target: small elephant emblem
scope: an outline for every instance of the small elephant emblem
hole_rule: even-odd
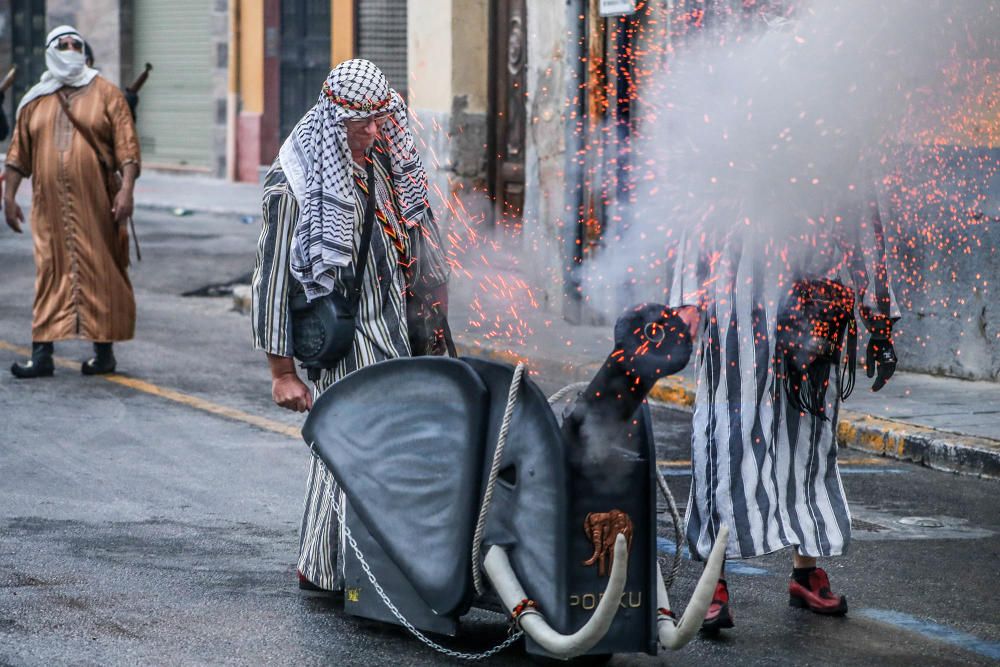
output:
[[[629,555],[631,551],[633,532],[633,522],[627,513],[614,509],[604,513],[589,513],[584,522],[584,529],[593,546],[594,551],[591,557],[583,562],[586,567],[597,563],[599,576],[607,576],[609,569],[613,565],[614,551],[614,545],[618,534],[624,534]]]

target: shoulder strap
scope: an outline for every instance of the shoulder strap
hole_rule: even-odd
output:
[[[105,173],[105,178],[110,180],[114,178],[116,173],[112,165],[108,163],[98,146],[96,141],[89,129],[82,125],[76,117],[72,114],[67,96],[66,97],[61,91],[56,93],[65,114],[75,128],[91,147],[95,153],[100,164]],[[136,257],[137,261],[141,261],[141,251],[133,219],[130,215],[128,222],[131,229],[131,234],[136,252]],[[113,206],[113,197],[109,194],[112,204]]]
[[[68,99],[62,92],[58,92],[57,96],[64,112],[67,117],[76,129],[95,152],[102,167],[110,176],[114,171],[111,165],[109,164],[100,150],[95,139],[87,127],[82,125],[76,117],[72,114]]]
[[[362,234],[354,284],[352,292],[349,299],[351,312],[356,315],[363,287],[363,279],[366,268],[374,223],[376,200],[375,196],[374,155],[368,159],[366,170],[368,193],[368,200],[364,215]]]

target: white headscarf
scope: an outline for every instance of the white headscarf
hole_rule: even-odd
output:
[[[60,37],[72,36],[83,43],[84,39],[72,26],[65,25],[52,29],[46,39],[46,57],[47,71],[42,74],[40,81],[27,92],[19,103],[15,119],[22,108],[35,99],[55,92],[64,86],[77,87],[88,85],[99,72],[95,69],[87,67],[84,52],[70,49],[62,51],[56,48]]]
[[[406,106],[399,94],[388,86],[385,76],[373,62],[355,58],[339,64],[326,79],[318,101],[298,123],[280,149],[278,160],[299,205],[300,213],[292,242],[290,271],[303,286],[309,300],[331,293],[335,283],[331,268],[348,266],[352,258],[355,211],[353,167],[344,121],[386,114],[390,116],[380,132],[389,150],[393,186],[403,222],[409,227],[416,224],[428,206],[427,177],[408,126]]]

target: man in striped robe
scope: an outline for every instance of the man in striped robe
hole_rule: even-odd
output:
[[[886,246],[874,194],[865,208],[848,215],[811,220],[802,233],[769,234],[757,227],[740,224],[730,229],[693,228],[685,231],[676,258],[670,300],[672,307],[696,306],[702,314],[697,324],[697,385],[692,438],[692,485],[686,512],[686,534],[691,554],[701,560],[707,558],[722,524],[730,527],[726,558],[749,558],[792,547],[793,575],[789,585],[790,604],[826,614],[846,614],[846,598],[831,592],[827,574],[816,566],[816,558],[843,555],[850,541],[851,519],[837,464],[836,424],[844,376],[836,361],[830,369],[823,416],[810,414],[791,405],[783,387],[776,345],[776,325],[781,305],[798,279],[834,279],[853,289],[858,313],[869,333],[867,373],[880,373],[872,389],[879,390],[895,368],[890,328],[899,315],[886,270]],[[726,581],[721,578],[703,627],[708,632],[733,627]]]
[[[263,203],[263,224],[252,283],[253,344],[267,353],[272,379],[272,397],[279,406],[302,412],[311,409],[313,398],[339,379],[360,368],[387,359],[440,351],[434,340],[428,349],[412,350],[412,329],[423,322],[407,322],[408,306],[419,298],[435,305],[441,318],[445,317],[448,270],[439,232],[427,200],[427,179],[407,124],[405,104],[377,67],[367,60],[349,60],[337,66],[326,80],[317,104],[305,115],[282,146],[279,156],[266,176]],[[372,161],[376,211],[366,270],[364,274],[352,348],[336,367],[323,372],[312,393],[296,373],[291,335],[290,299],[301,290],[312,300],[336,290],[345,295],[354,282],[368,192],[366,166]],[[308,590],[334,591],[342,587],[342,572],[338,571],[339,530],[330,495],[336,492],[319,458],[311,459],[301,526],[298,566],[299,587]]]

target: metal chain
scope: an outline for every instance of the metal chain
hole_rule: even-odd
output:
[[[666,501],[674,525],[675,541],[675,551],[673,559],[673,563],[669,574],[665,579],[665,587],[669,590],[672,586],[680,569],[681,565],[683,545],[682,543],[681,518],[674,498],[661,471],[656,467],[657,484]]]
[[[508,392],[507,402],[499,432],[487,483],[474,534],[472,549],[472,569],[474,588],[477,595],[483,595],[485,588],[483,584],[480,563],[481,549],[487,514],[490,505],[500,466],[512,417],[513,410],[516,405],[522,377],[525,367],[523,363],[518,363],[514,370]]]
[[[400,624],[404,627],[415,637],[428,647],[442,654],[457,659],[472,661],[481,661],[489,658],[499,653],[520,640],[523,635],[521,631],[512,632],[504,641],[485,651],[478,653],[467,653],[453,650],[436,643],[421,632],[411,623],[407,620],[391,600],[378,582],[345,521],[345,513],[334,492],[330,492],[330,499],[334,509],[337,513],[340,520],[340,525],[346,538],[369,581],[382,601]],[[324,480],[333,488],[336,484],[328,468],[320,461],[324,471]]]

